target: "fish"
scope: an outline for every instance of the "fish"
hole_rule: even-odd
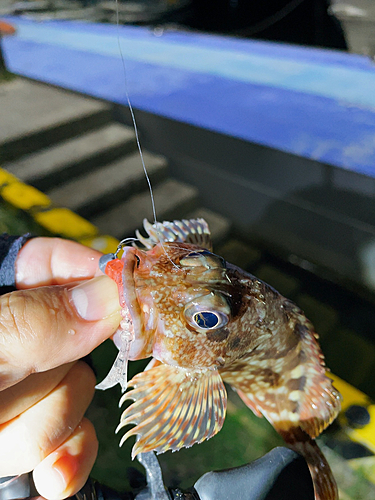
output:
[[[195,219],[151,224],[144,220],[146,237],[137,232],[138,245],[124,247],[121,259],[115,253],[105,257],[100,266],[118,285],[123,318],[119,331],[121,339],[119,355],[109,374],[97,388],[105,389],[119,383],[126,389],[126,361],[152,357],[146,369],[132,378],[128,384],[132,389],[124,393],[119,403],[133,401],[122,414],[117,431],[131,424],[135,424],[122,437],[120,444],[135,434],[137,439],[132,451],[133,458],[139,453],[153,451],[157,453],[189,447],[212,437],[221,429],[225,419],[227,398],[224,382],[233,388],[255,415],[266,418],[283,438],[288,446],[305,457],[312,476],[316,500],[336,500],[338,496],[337,486],[329,466],[315,439],[339,414],[341,397],[328,376],[317,333],[300,308],[269,285],[213,253],[210,231],[206,220]]]

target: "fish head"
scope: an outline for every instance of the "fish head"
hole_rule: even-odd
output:
[[[228,341],[232,331],[237,329],[233,315],[234,302],[238,302],[239,291],[229,279],[225,260],[209,251],[196,245],[177,242],[170,243],[166,242],[156,245],[148,251],[134,249],[137,263],[133,271],[135,290],[141,316],[139,331],[135,336],[143,339],[143,349],[132,358],[152,356],[165,364],[193,369],[203,369],[219,367],[225,363]]]

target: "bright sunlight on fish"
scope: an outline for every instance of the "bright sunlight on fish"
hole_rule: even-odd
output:
[[[102,268],[118,283],[123,319],[119,332],[121,338],[119,355],[108,376],[98,387],[104,389],[119,383],[126,389],[126,361],[153,357],[145,371],[135,376],[128,384],[133,389],[125,393],[120,402],[134,401],[123,413],[118,429],[135,424],[122,438],[121,445],[129,436],[138,435],[138,440],[133,449],[133,457],[139,453],[153,450],[159,453],[191,446],[215,435],[222,427],[225,417],[227,396],[224,381],[234,388],[248,407],[258,416],[264,416],[282,436],[287,444],[306,458],[313,478],[316,500],[332,500],[337,498],[337,487],[327,462],[314,440],[336,417],[340,408],[340,395],[327,376],[323,358],[313,326],[298,307],[265,283],[213,253],[209,227],[203,219],[152,224],[144,222],[147,238],[137,233],[137,239],[145,248],[126,247],[120,260],[116,255],[102,256]]]

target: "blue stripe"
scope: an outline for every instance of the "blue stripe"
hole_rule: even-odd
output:
[[[242,82],[235,82],[219,77],[208,78],[201,74],[129,60],[127,66],[129,92],[133,104],[136,108],[278,149],[370,175],[375,175],[375,113],[356,107],[346,108],[332,99]],[[10,69],[23,75],[111,101],[126,104],[123,70],[118,58],[19,40],[13,38],[12,49],[17,56]],[[5,45],[9,47],[9,39]]]
[[[136,30],[120,30],[121,47],[126,61],[132,60],[150,64],[230,79],[240,82],[264,85],[326,97],[354,105],[375,109],[375,67],[369,62],[359,67],[345,67],[341,64],[324,64],[314,61],[296,60],[284,56],[283,58],[246,51],[225,50],[221,48],[192,45],[174,39],[170,41],[168,36],[158,38],[150,32],[143,30],[140,37]],[[52,45],[119,58],[120,56],[116,31],[112,29],[112,33],[98,33],[82,32],[80,28],[67,28],[30,24],[19,24],[19,37],[24,40]]]
[[[375,96],[373,80],[375,71],[368,59],[337,52],[324,51],[203,35],[170,33],[160,39],[145,29],[127,27],[120,30],[125,61],[129,94],[134,107],[173,119],[316,160],[375,177]],[[126,104],[125,85],[115,26],[65,22],[54,22],[42,24],[16,20],[20,36],[4,38],[3,42],[11,70],[22,75],[114,102]]]

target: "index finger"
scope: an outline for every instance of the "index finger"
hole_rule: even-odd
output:
[[[28,241],[22,248],[17,257],[15,269],[15,279],[17,288],[24,289],[40,286],[57,284],[61,285],[72,282],[91,278],[101,274],[98,267],[98,263],[101,253],[88,247],[72,241],[59,238],[38,237]]]

